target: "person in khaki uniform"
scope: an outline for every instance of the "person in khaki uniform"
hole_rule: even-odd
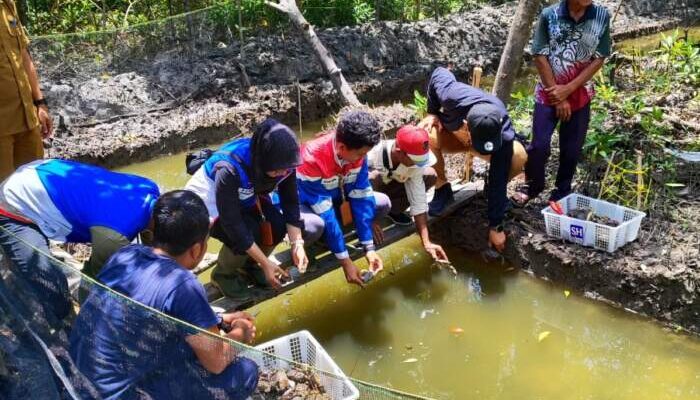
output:
[[[0,149],[0,181],[5,180],[18,166],[43,157],[42,139],[51,136],[53,129],[53,123],[41,91],[37,72],[28,50],[29,41],[26,31],[20,24],[16,7],[12,0],[0,0],[0,89]]]

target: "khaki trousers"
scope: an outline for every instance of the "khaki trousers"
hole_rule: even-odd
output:
[[[84,265],[83,272],[90,277],[95,278],[102,268],[112,255],[120,249],[130,244],[130,240],[112,229],[100,226],[94,226],[90,228],[92,251],[90,259]]]
[[[31,130],[9,135],[0,135],[0,182],[4,181],[11,174],[20,166],[32,161],[43,158],[44,154],[41,133],[41,126],[38,126]]]
[[[445,163],[443,154],[451,154],[467,152],[471,149],[471,141],[469,135],[466,131],[462,130],[454,132],[450,132],[444,129],[438,130],[433,128],[429,135],[430,148],[436,157],[437,161],[433,168],[437,175],[437,181],[435,187],[438,188],[447,183],[445,168]],[[514,139],[513,154],[509,176],[509,181],[522,172],[527,160],[527,153],[525,147],[518,141]],[[490,155],[474,155],[477,157],[488,162],[490,161]]]

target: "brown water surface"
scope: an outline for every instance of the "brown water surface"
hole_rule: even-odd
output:
[[[565,288],[549,284],[499,265],[489,265],[456,251],[449,252],[459,271],[458,277],[432,269],[417,237],[411,237],[381,251],[391,278],[371,283],[366,290],[359,290],[346,284],[340,270],[255,307],[262,340],[304,329],[311,331],[345,372],[359,379],[439,399],[605,399],[628,400],[700,399],[700,340],[667,330],[655,323],[570,293]]]

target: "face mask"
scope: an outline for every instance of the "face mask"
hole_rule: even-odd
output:
[[[286,177],[271,177],[264,172],[256,169],[256,175],[254,183],[254,188],[255,192],[259,194],[268,193],[274,190],[280,181]]]

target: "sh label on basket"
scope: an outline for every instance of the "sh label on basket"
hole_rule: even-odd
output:
[[[584,227],[579,225],[575,225],[574,224],[570,225],[570,235],[572,240],[580,241],[582,242],[584,238]]]

